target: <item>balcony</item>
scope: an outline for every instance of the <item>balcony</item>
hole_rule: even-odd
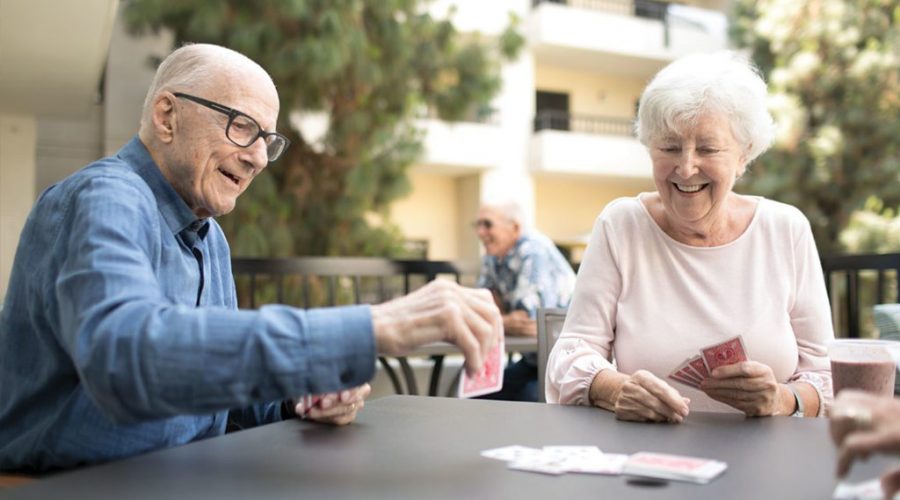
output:
[[[633,77],[648,78],[665,64],[683,55],[726,48],[725,19],[721,13],[693,7],[674,5],[648,0],[577,0],[561,1],[536,0],[527,25],[528,37],[538,63],[569,67],[585,70],[601,70],[605,73]]]
[[[649,179],[652,175],[652,165],[644,147],[633,135],[631,120],[621,118],[579,115],[573,115],[562,111],[547,110],[539,112],[534,121],[535,131],[530,147],[531,170],[536,173],[576,174],[622,178]]]
[[[423,142],[424,155],[417,165],[418,169],[425,172],[452,175],[459,175],[491,168],[499,164],[500,156],[504,150],[500,128],[493,120],[452,122],[443,121],[435,118],[422,118],[417,120],[417,124],[426,134]]]

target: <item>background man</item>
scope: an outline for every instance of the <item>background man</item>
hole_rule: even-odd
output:
[[[376,354],[398,356],[427,341],[446,340],[459,345],[466,357],[466,368],[474,375],[501,328],[501,319],[489,293],[437,281],[407,296],[382,304],[305,311],[276,304],[252,311],[238,310],[227,242],[214,217],[228,213],[254,178],[289,145],[275,130],[279,108],[278,95],[269,74],[247,57],[222,47],[197,44],[177,49],[160,66],[145,100],[139,133],[113,157],[101,159],[45,191],[35,204],[21,236],[0,325],[0,470],[39,471],[116,459],[224,433],[228,421],[239,428],[274,421],[297,412],[334,424],[350,423],[362,406],[374,373]],[[281,399],[312,394],[328,394],[319,404],[281,405]]]
[[[480,208],[475,225],[486,254],[483,258],[478,286],[490,289],[497,304],[501,309],[505,334],[516,336],[537,336],[536,314],[539,307],[567,307],[574,287],[575,275],[571,266],[548,237],[533,229],[528,229],[521,206],[514,202],[485,204]],[[534,352],[524,355],[519,361],[507,367],[504,373],[504,384],[501,391],[483,397],[490,399],[537,401],[537,360]]]

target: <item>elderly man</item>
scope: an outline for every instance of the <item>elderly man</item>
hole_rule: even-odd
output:
[[[528,231],[521,206],[514,202],[487,203],[481,207],[475,224],[478,236],[485,249],[478,286],[490,289],[502,313],[505,334],[516,336],[536,336],[536,312],[539,307],[567,307],[574,287],[575,276],[571,266],[548,237],[533,229]],[[504,373],[504,384],[501,390],[483,398],[524,401],[537,401],[537,358],[533,353],[524,355],[518,362],[507,367]]]
[[[289,142],[274,130],[279,109],[278,95],[269,74],[247,57],[222,47],[197,44],[178,49],[161,63],[145,101],[139,134],[112,157],[100,159],[41,194],[23,230],[0,323],[0,470],[41,471],[112,460],[224,433],[228,422],[240,427],[275,421],[295,413],[338,425],[352,421],[368,393],[377,354],[402,355],[417,345],[438,340],[453,342],[464,351],[468,371],[476,373],[502,322],[489,293],[438,281],[407,296],[380,305],[303,310],[273,304],[254,311],[237,309],[227,241],[213,217],[228,213],[257,174],[283,153]],[[325,395],[317,404],[281,404],[284,399],[312,394]]]

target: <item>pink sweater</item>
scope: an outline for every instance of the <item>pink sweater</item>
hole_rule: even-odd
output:
[[[801,380],[814,386],[820,394],[820,416],[832,400],[830,365],[825,345],[834,335],[821,265],[808,221],[801,212],[792,206],[760,198],[753,219],[744,233],[734,241],[718,247],[694,247],[675,241],[660,229],[638,197],[618,199],[608,205],[597,219],[577,277],[575,290],[563,330],[550,355],[547,368],[546,400],[552,403],[589,405],[588,391],[594,376],[603,369],[615,369],[628,375],[642,368],[667,381],[684,396],[691,398],[691,410],[734,412],[738,410],[708,398],[704,393],[666,378],[679,364],[705,347],[742,334],[749,359],[769,365],[780,383]]]

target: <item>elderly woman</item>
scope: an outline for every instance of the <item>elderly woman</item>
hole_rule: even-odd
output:
[[[831,399],[831,378],[825,343],[834,336],[819,258],[809,224],[801,212],[791,206],[758,197],[736,194],[732,188],[749,163],[767,149],[773,138],[773,120],[766,110],[766,86],[754,68],[730,52],[684,57],[661,70],[644,91],[639,106],[636,133],[651,155],[656,192],[615,200],[598,217],[577,278],[575,290],[563,330],[548,360],[546,397],[549,402],[597,406],[615,412],[617,419],[681,423],[691,410],[742,412],[749,416],[787,415],[820,416]],[[748,360],[715,368],[695,388],[666,376],[702,349],[741,335]]]

